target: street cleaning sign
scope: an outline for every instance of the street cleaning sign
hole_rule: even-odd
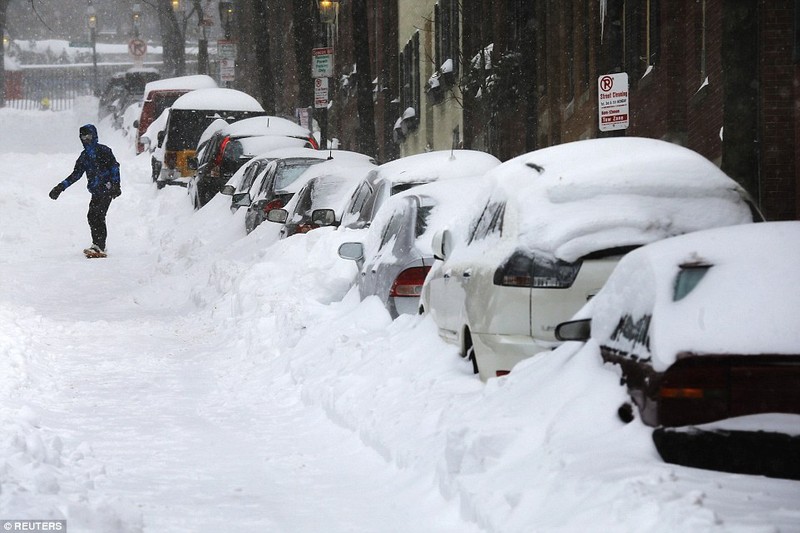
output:
[[[599,124],[600,131],[609,131],[627,129],[630,123],[629,102],[629,85],[627,72],[603,75],[598,78]]]

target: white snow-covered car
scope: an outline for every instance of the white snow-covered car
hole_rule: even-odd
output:
[[[481,175],[500,164],[497,158],[485,152],[469,150],[442,150],[404,157],[381,165],[367,176],[352,195],[342,217],[342,227],[349,229],[360,229],[368,227],[381,206],[390,196],[419,185],[445,179]]]
[[[435,260],[431,246],[432,235],[439,229],[447,226],[460,210],[467,207],[488,190],[480,175],[470,177],[446,179],[416,186],[391,196],[384,202],[368,229],[352,231],[356,235],[366,231],[364,242],[352,241],[343,243],[339,248],[340,257],[355,261],[359,270],[356,281],[361,299],[377,296],[394,319],[401,314],[417,314],[419,307],[419,299],[424,281]]]
[[[568,319],[599,291],[621,256],[634,248],[660,239],[707,228],[753,222],[755,212],[743,189],[708,160],[692,151],[667,142],[641,138],[605,138],[569,143],[525,154],[500,165],[486,174],[495,186],[484,204],[458,226],[438,232],[433,239],[434,254],[441,260],[428,274],[421,297],[421,308],[432,316],[443,338],[457,345],[465,357],[469,357],[482,380],[506,374],[521,360],[556,347],[555,326]]]
[[[635,407],[625,403],[618,412],[626,423],[637,416],[646,424],[657,428],[652,435],[657,449],[666,461],[691,466],[800,479],[800,285],[797,281],[800,268],[800,221],[751,224],[705,230],[640,247],[622,259],[599,294],[579,313],[582,318],[558,325],[557,336],[564,340],[594,341],[604,361],[619,372]]]

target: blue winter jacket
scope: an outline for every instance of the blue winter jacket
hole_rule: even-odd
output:
[[[119,166],[110,147],[99,144],[97,131],[94,125],[86,124],[80,128],[80,134],[91,133],[92,137],[91,142],[84,142],[84,148],[77,160],[73,171],[66,179],[61,182],[65,189],[77,181],[86,173],[87,179],[87,188],[92,195],[106,196],[111,195],[114,184],[119,188],[120,182]]]

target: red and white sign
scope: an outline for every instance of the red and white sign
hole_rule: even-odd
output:
[[[146,42],[140,39],[133,39],[129,41],[129,53],[136,58],[142,57],[146,54],[147,48]]]
[[[328,78],[314,78],[314,108],[327,108],[329,101],[329,82]]]
[[[629,100],[629,86],[627,73],[605,74],[598,78],[599,126],[600,131],[609,131],[627,129],[630,123]]]

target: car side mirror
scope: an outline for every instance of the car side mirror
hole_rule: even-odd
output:
[[[590,339],[591,335],[591,319],[583,319],[579,320],[576,320],[564,322],[558,325],[555,330],[555,337],[561,341],[579,341],[584,342]]]
[[[250,193],[242,193],[234,194],[232,200],[233,205],[240,207],[248,207],[251,205],[252,201],[250,197]]]
[[[335,212],[331,209],[317,209],[312,212],[311,220],[312,218],[312,224],[322,227],[335,225],[336,219]]]
[[[338,249],[338,254],[341,258],[358,262],[363,259],[363,244],[359,242],[347,242],[340,245]]]
[[[198,161],[196,157],[191,157],[187,159],[187,167],[191,170],[195,170],[195,172],[198,168]]]
[[[235,192],[235,187],[231,185],[225,185],[220,189],[220,193],[227,196],[233,196]]]
[[[449,256],[452,251],[452,247],[453,241],[452,234],[449,229],[445,229],[436,231],[432,239],[432,246],[434,258],[443,261]]]
[[[137,129],[137,131],[139,126],[139,122],[138,120],[134,120],[133,124],[133,128]]]
[[[159,149],[162,145],[165,137],[166,132],[162,130],[163,131],[159,131],[157,137],[158,143],[158,145]]]
[[[288,217],[288,210],[279,208],[269,210],[266,217],[268,221],[281,224],[285,223]]]

